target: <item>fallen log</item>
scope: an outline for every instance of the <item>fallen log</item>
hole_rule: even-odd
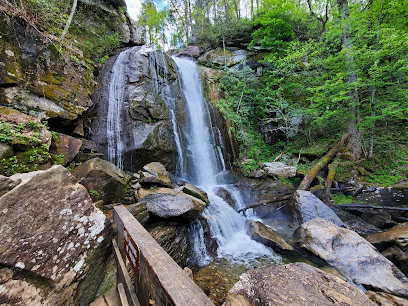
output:
[[[298,190],[307,190],[314,179],[323,168],[327,166],[330,162],[330,161],[334,159],[342,145],[345,143],[348,138],[348,134],[344,134],[342,138],[337,144],[337,145],[333,148],[314,165],[303,179],[300,184],[298,188]]]
[[[346,209],[353,209],[357,208],[368,209],[374,209],[393,210],[404,211],[408,211],[408,208],[398,207],[381,206],[367,205],[362,203],[342,204],[333,204],[331,203],[327,204],[327,203],[325,204],[329,206],[336,207]]]
[[[325,187],[323,193],[323,202],[327,202],[331,199],[330,190],[331,187],[335,176],[338,165],[335,161],[328,166],[329,171],[325,182]]]
[[[278,202],[286,201],[290,199],[291,198],[293,194],[291,192],[290,194],[286,194],[282,196],[269,200],[265,201],[262,201],[258,203],[254,203],[247,206],[246,207],[239,210],[238,211],[238,212],[242,212],[249,209],[254,208],[261,206],[264,206]]]

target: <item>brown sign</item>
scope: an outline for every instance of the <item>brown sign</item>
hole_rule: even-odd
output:
[[[126,229],[125,227],[124,230],[124,244],[126,256],[128,259],[134,273],[135,280],[138,281],[140,280],[139,266],[140,262],[140,253],[138,248],[136,244]]]

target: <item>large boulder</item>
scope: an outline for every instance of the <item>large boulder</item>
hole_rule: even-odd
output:
[[[206,206],[204,202],[200,201],[195,201],[187,196],[169,193],[157,193],[155,194],[150,194],[144,197],[140,202],[141,204],[146,205],[147,210],[152,214],[161,218],[172,218],[179,217],[189,219],[195,218],[199,216],[199,215]]]
[[[1,272],[2,281],[1,290],[1,300],[10,302],[17,305],[85,305],[92,301],[105,272],[105,262],[108,252],[107,222],[102,212],[94,207],[86,189],[62,166],[55,166],[47,170],[15,175],[10,178],[19,184],[0,197],[0,241],[0,264],[3,268]]]
[[[402,296],[408,297],[408,280],[398,268],[382,255],[366,240],[354,232],[337,226],[327,220],[320,218],[316,218],[303,224],[296,230],[293,236],[293,240],[298,243],[301,247],[305,248],[322,258],[356,283],[389,293]]]
[[[294,219],[300,224],[307,222],[312,219],[317,217],[326,219],[334,223],[339,226],[344,226],[344,225],[340,218],[335,214],[333,210],[326,205],[312,193],[308,191],[296,190],[292,198],[289,202],[289,209],[291,209],[294,215]]]
[[[366,239],[379,249],[382,253],[385,256],[398,266],[407,276],[408,272],[408,223],[404,223],[396,226],[384,232],[371,235]]]
[[[292,177],[296,176],[296,167],[292,166],[289,166],[284,163],[280,162],[271,162],[269,163],[264,163],[264,169],[267,173],[269,176],[276,177],[282,176],[285,177]]]
[[[99,200],[103,200],[105,205],[111,203],[121,201],[127,192],[127,184],[130,179],[130,176],[110,162],[97,158],[89,160],[79,166],[72,171],[73,175],[78,179],[80,184],[84,185],[88,190],[92,190],[90,193],[94,201]]]
[[[172,187],[171,181],[166,170],[166,169],[161,163],[157,162],[153,162],[148,164],[143,167],[144,172],[142,172],[143,175],[140,181],[141,184],[146,186],[147,185],[160,185],[166,187]]]
[[[251,238],[266,245],[271,247],[275,250],[280,253],[284,253],[289,251],[293,251],[293,247],[289,243],[285,241],[285,239],[273,230],[267,226],[260,222],[250,220],[246,220],[246,225],[248,229],[248,233]]]
[[[292,305],[296,306],[305,305],[374,305],[360,289],[337,277],[304,263],[295,263],[281,266],[277,266],[271,265],[251,270],[241,275],[239,280],[229,292],[229,293],[223,306],[276,305]]]

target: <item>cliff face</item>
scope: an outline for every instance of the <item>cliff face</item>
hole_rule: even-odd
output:
[[[34,22],[30,22],[29,13],[25,16],[18,16],[19,10],[4,10],[0,16],[0,30],[2,34],[0,43],[0,105],[14,108],[26,113],[42,119],[57,118],[68,120],[74,120],[93,104],[90,98],[95,84],[94,77],[95,70],[105,61],[110,52],[121,45],[138,44],[142,43],[132,22],[119,6],[124,4],[120,1],[99,1],[85,0],[79,2],[72,25],[66,39],[62,42],[54,35],[50,33],[53,27],[42,28]]]
[[[65,19],[71,8],[69,1],[60,2],[48,1],[36,2],[22,1],[17,7],[6,2],[0,6],[0,153],[0,174],[12,175],[16,173],[48,168],[59,158],[49,150],[55,145],[50,142],[37,141],[39,137],[34,134],[33,127],[54,131],[69,135],[83,136],[81,116],[93,103],[91,98],[96,84],[95,80],[99,70],[112,53],[121,47],[144,44],[133,22],[127,15],[123,1],[80,0],[66,38],[61,42],[60,35],[65,24]],[[28,130],[35,139],[23,139]],[[44,128],[41,123],[49,126]]]

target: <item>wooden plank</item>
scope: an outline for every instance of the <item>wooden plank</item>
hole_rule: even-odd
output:
[[[121,302],[119,298],[118,294],[115,287],[113,287],[107,291],[104,295],[104,297],[106,301],[108,306],[121,306]]]
[[[114,221],[116,228],[117,233],[117,237],[116,241],[121,255],[124,262],[126,262],[125,248],[124,243],[124,226],[123,221],[117,214],[115,210],[113,210]]]
[[[119,283],[117,287],[117,289],[122,306],[129,306],[125,291],[124,287],[122,283]]]
[[[136,292],[129,275],[128,274],[126,267],[119,251],[119,249],[115,239],[113,239],[114,255],[117,267],[117,276],[118,284],[122,283],[123,285],[124,291],[125,291],[128,303],[133,306],[140,306],[138,299],[136,295]]]
[[[101,296],[95,300],[91,303],[90,302],[89,306],[107,306],[106,302],[103,296]]]
[[[162,304],[183,306],[187,305],[194,306],[214,305],[211,301],[197,285],[190,279],[170,256],[154,239],[123,205],[119,205],[114,207],[115,214],[121,219],[129,234],[137,244],[142,258],[141,265],[145,262],[150,267],[146,267],[141,266],[141,270],[146,271],[152,271],[152,275],[148,275],[142,274],[142,283],[147,284],[149,282],[143,282],[143,278],[157,279],[162,288],[161,292],[165,295],[167,300]],[[151,298],[160,304],[160,297],[151,296]],[[145,290],[153,292],[158,290],[153,288],[144,288]],[[145,304],[142,299],[141,304]]]

